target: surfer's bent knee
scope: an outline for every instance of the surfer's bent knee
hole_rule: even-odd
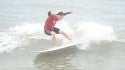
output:
[[[59,33],[61,34],[65,34],[65,32],[60,30]]]

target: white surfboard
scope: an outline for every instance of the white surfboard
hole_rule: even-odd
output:
[[[81,44],[77,43],[78,44],[74,43],[73,43],[71,44],[66,45],[62,46],[58,46],[60,47],[57,46],[56,48],[53,48],[41,51],[35,51],[33,52],[41,53],[45,53],[49,52],[56,51],[63,49],[65,49],[73,47],[76,47]]]

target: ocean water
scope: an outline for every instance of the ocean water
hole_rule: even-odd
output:
[[[123,70],[125,69],[124,65],[125,65],[125,31],[125,1],[123,0],[55,0],[4,0],[0,0],[0,70]],[[34,53],[34,51],[40,51],[52,48],[52,42],[51,37],[44,34],[43,29],[44,23],[47,17],[47,12],[51,10],[54,14],[60,11],[73,11],[73,14],[65,16],[63,20],[59,21],[56,25],[56,27],[60,28],[60,29],[65,31],[76,43],[81,43],[81,45],[75,46],[74,47],[76,48],[70,48],[70,49],[57,52],[43,54],[39,53]],[[65,45],[69,44],[69,41],[65,39],[62,35],[56,35],[58,44],[58,46]]]

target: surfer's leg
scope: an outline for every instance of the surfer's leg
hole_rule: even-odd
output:
[[[71,41],[70,37],[63,31],[62,31],[58,28],[54,27],[54,30],[53,31],[57,34],[61,34],[66,38]]]
[[[65,32],[60,30],[59,33],[60,34],[64,35],[63,36],[69,40],[71,40],[71,39]]]
[[[53,31],[51,32],[53,45],[55,48],[57,46],[56,37],[55,38],[56,33]]]

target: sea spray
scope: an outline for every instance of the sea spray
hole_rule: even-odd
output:
[[[113,28],[111,26],[107,25],[100,24],[95,22],[83,22],[72,24],[65,21],[61,21],[56,24],[56,28],[57,27],[66,32],[72,39],[74,41],[77,43],[77,42],[81,42],[82,44],[83,45],[78,47],[78,48],[84,50],[85,50],[90,46],[91,42],[92,41],[98,43],[101,41],[111,41],[115,39],[115,36],[113,32]],[[24,25],[20,25],[9,28],[6,30],[0,33],[0,52],[6,51],[10,51],[15,48],[22,47],[22,45],[25,45],[30,44],[29,39],[45,39],[52,40],[50,36],[44,34],[44,28],[43,30],[44,24],[45,23],[25,23]],[[68,40],[61,35],[59,34],[57,34],[56,37],[57,41],[58,39],[62,39],[63,41],[62,45],[68,44],[69,42]]]
[[[0,52],[8,51],[6,52],[8,52],[14,49],[14,48],[23,47],[21,46],[29,44],[28,38],[29,39],[40,39],[44,37],[45,36],[41,36],[43,35],[43,31],[42,26],[43,28],[42,24],[38,23],[30,24],[32,23],[26,23],[23,25],[19,25],[9,28],[2,32],[0,32]]]
[[[85,50],[89,47],[90,47],[91,42],[100,43],[98,42],[105,41],[109,41],[109,42],[113,40],[115,40],[115,36],[113,30],[113,28],[111,26],[107,25],[100,24],[95,22],[79,22],[81,23],[77,23],[77,25],[73,27],[75,27],[74,34],[75,32],[74,37],[74,38],[77,42],[81,42],[82,44],[82,46],[79,46],[79,49]]]

